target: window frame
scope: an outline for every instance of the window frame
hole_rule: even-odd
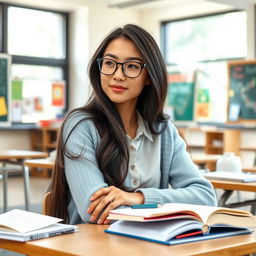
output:
[[[168,23],[182,21],[195,19],[213,16],[216,16],[230,13],[237,12],[241,12],[245,10],[235,9],[234,9],[232,10],[220,12],[217,12],[206,14],[194,16],[190,16],[182,18],[176,19],[172,19],[164,21],[161,22],[160,39],[160,45],[162,50],[163,56],[166,56],[167,50],[167,44],[168,46],[166,33],[167,25]],[[197,61],[197,63],[206,63],[222,61],[237,60],[241,60],[246,58],[246,56],[243,58],[244,57],[225,58],[220,58],[213,60],[208,60],[208,59]],[[175,66],[178,64],[176,63],[168,63],[166,58],[165,57],[166,65],[169,66]]]
[[[63,79],[65,82],[65,104],[64,113],[68,112],[69,104],[69,56],[69,13],[67,12],[56,11],[56,10],[40,8],[23,5],[19,5],[7,3],[0,3],[0,53],[10,54],[12,60],[11,64],[20,64],[40,66],[58,67],[63,70]],[[62,15],[64,19],[63,29],[64,31],[63,44],[64,46],[65,58],[61,59],[47,58],[36,57],[17,55],[13,55],[8,52],[8,32],[7,34],[8,26],[8,7],[26,8],[27,9],[39,11],[50,12]]]

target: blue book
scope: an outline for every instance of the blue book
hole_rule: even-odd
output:
[[[207,232],[203,232],[203,228],[201,223],[197,221],[193,221],[186,219],[177,219],[173,220],[168,220],[152,222],[135,222],[119,220],[109,226],[109,228],[104,232],[118,235],[144,240],[169,245],[174,245],[179,244],[199,241],[218,238],[252,233],[253,231],[248,228],[244,228],[234,227],[223,225],[213,226],[209,228]]]

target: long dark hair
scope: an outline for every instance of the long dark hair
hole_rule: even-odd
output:
[[[96,155],[99,167],[107,184],[126,190],[123,184],[128,172],[129,153],[126,140],[125,130],[122,122],[114,103],[106,96],[101,87],[100,74],[97,62],[97,58],[102,57],[106,48],[112,40],[122,37],[127,39],[133,42],[142,56],[147,68],[150,81],[150,85],[145,86],[137,102],[137,109],[147,123],[150,129],[153,134],[159,134],[162,130],[156,129],[155,122],[166,122],[166,118],[163,112],[163,107],[167,92],[167,76],[166,67],[160,51],[153,37],[145,30],[135,25],[128,24],[122,28],[117,28],[105,38],[96,51],[89,64],[89,74],[90,82],[93,88],[93,93],[87,104],[70,112],[64,121],[59,133],[56,162],[53,174],[51,204],[50,210],[47,214],[58,217],[63,218],[64,222],[68,222],[68,214],[67,210],[68,202],[69,189],[65,175],[64,156],[71,158],[75,158],[80,157],[72,155],[67,151],[66,144],[69,136],[64,140],[62,136],[63,128],[68,118],[77,112],[86,113],[86,117],[78,122],[68,135],[70,135],[75,129],[76,125],[89,118],[93,121],[99,132],[101,139],[97,149]]]

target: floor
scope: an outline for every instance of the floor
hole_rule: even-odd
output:
[[[25,202],[24,197],[24,190],[23,181],[22,177],[16,177],[9,177],[8,180],[8,207],[10,207],[24,205]],[[51,179],[49,178],[32,177],[34,176],[30,177],[30,190],[31,204],[40,204],[42,201],[43,196],[45,192],[46,191]],[[3,204],[3,200],[2,196],[0,196],[0,209],[2,208]],[[0,182],[0,195],[3,195],[2,194],[2,187],[3,185],[1,179]]]
[[[13,177],[9,177],[8,180],[8,210],[15,208],[24,209],[24,205],[25,201],[24,198],[23,181],[22,177],[19,177],[15,176]],[[30,177],[30,184],[31,206],[31,211],[41,213],[41,209],[42,199],[45,192],[46,191],[51,179],[50,178]],[[19,254],[0,249],[0,256],[24,256],[21,254]],[[0,213],[4,212],[3,211],[3,196],[2,180],[0,180]]]

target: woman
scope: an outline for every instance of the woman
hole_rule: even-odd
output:
[[[209,182],[202,177],[186,150],[186,146],[173,124],[163,112],[163,108],[167,90],[167,76],[166,67],[157,44],[149,33],[137,26],[130,24],[115,30],[106,37],[94,54],[89,65],[89,75],[91,84],[93,88],[93,95],[85,106],[71,111],[67,116],[61,128],[52,186],[51,215],[63,218],[65,222],[72,224],[87,222],[95,222],[99,224],[108,224],[107,216],[109,211],[117,207],[148,203],[168,203],[173,202],[215,205],[216,201],[213,189]]]

